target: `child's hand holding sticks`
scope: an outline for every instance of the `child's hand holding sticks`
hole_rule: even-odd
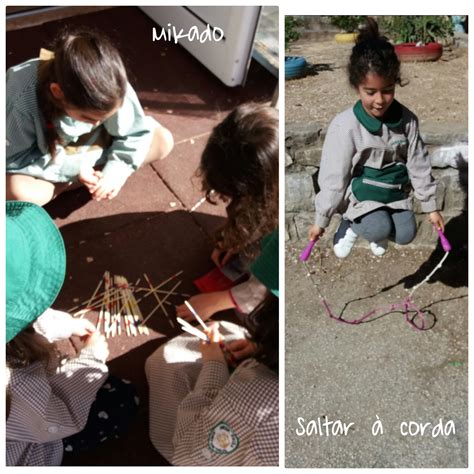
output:
[[[84,348],[92,348],[95,356],[96,357],[104,362],[106,361],[109,355],[108,343],[107,342],[104,335],[100,334],[100,331],[95,331],[85,340]]]
[[[198,315],[195,308],[186,300],[184,304],[204,329],[204,331],[199,330],[190,325],[189,323],[178,316],[177,320],[182,326],[183,330],[198,337],[203,341],[201,344],[201,350],[204,362],[211,360],[221,360],[227,363],[232,367],[237,366],[237,360],[236,359],[224,343],[221,335],[218,330],[218,323],[213,323],[210,327],[205,324],[201,316]],[[205,348],[203,344],[212,347]]]
[[[201,341],[200,347],[202,358],[204,363],[210,361],[220,361],[227,364],[222,348],[222,337],[218,329],[218,325],[219,324],[215,323],[207,329],[205,332],[208,337],[209,341]]]

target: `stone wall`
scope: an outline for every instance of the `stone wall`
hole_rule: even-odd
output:
[[[313,122],[309,123],[286,123],[285,141],[286,153],[285,165],[286,175],[285,198],[286,226],[286,238],[292,240],[307,239],[307,231],[314,222],[314,196],[318,189],[317,180],[326,125]],[[446,222],[467,209],[467,147],[468,131],[456,127],[433,123],[422,125],[422,136],[430,152],[434,176],[439,182],[437,200]],[[426,216],[420,212],[419,204],[415,199],[415,209],[418,226],[418,233],[411,246],[431,246],[437,241],[437,236]],[[332,235],[336,229],[340,218],[335,216],[327,229],[328,235]],[[362,239],[358,239],[357,245],[364,246],[369,245]],[[332,241],[329,237],[321,242],[327,245]]]

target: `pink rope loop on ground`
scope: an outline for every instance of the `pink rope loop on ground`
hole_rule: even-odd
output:
[[[426,321],[424,313],[414,304],[409,296],[403,302],[405,309],[405,318],[406,322],[412,326],[415,330],[421,331],[425,329],[426,325]],[[416,324],[415,319],[420,316],[421,322],[421,327]],[[413,310],[416,314],[410,319],[408,312]]]
[[[321,303],[328,316],[338,322],[353,325],[357,325],[362,323],[378,313],[382,314],[400,310],[403,314],[406,322],[414,329],[420,331],[425,329],[425,322],[426,322],[424,313],[413,303],[408,296],[402,303],[392,304],[387,307],[379,307],[370,311],[358,319],[352,320],[345,320],[340,316],[336,316],[333,312],[327,301],[323,298],[321,299]],[[422,320],[421,328],[414,322],[417,316]],[[410,319],[409,312],[414,310],[416,314]]]
[[[423,285],[430,280],[436,271],[440,269],[448,256],[451,249],[451,246],[441,230],[438,231],[443,249],[445,253],[441,260],[431,272],[426,276],[424,280],[412,288],[408,296],[400,303],[391,304],[391,306],[375,308],[356,320],[346,320],[342,318],[342,315],[336,316],[327,302],[313,278],[311,272],[307,266],[306,263],[315,244],[318,239],[310,242],[300,256],[300,260],[304,263],[313,284],[319,294],[321,303],[327,314],[330,318],[342,323],[353,325],[357,325],[362,323],[379,312],[381,314],[390,313],[399,310],[403,313],[406,322],[415,330],[420,331],[425,330],[426,324],[425,314],[415,305],[411,299],[412,295]],[[419,327],[415,321],[419,317],[421,321],[421,325]],[[410,319],[409,312],[415,312],[414,316]]]

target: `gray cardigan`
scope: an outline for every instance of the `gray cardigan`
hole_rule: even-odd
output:
[[[320,190],[315,199],[316,214],[315,221],[317,225],[324,228],[328,226],[331,218],[336,212],[344,213],[344,217],[351,221],[378,208],[385,207],[404,210],[412,209],[412,197],[386,204],[374,201],[357,201],[351,190],[351,181],[361,166],[368,166],[379,169],[391,163],[401,162],[406,164],[414,196],[420,201],[423,212],[431,212],[437,210],[436,199],[436,184],[431,175],[431,167],[429,155],[419,133],[417,117],[405,107],[401,106],[401,120],[396,124],[387,124],[372,118],[370,119],[370,130],[358,118],[352,107],[337,115],[329,125],[322,153],[322,157],[318,180]]]

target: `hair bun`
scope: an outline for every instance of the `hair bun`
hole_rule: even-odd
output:
[[[348,66],[349,78],[350,84],[357,89],[365,79],[368,73],[374,73],[382,77],[389,79],[395,83],[400,85],[400,62],[395,52],[394,46],[390,42],[385,36],[380,35],[378,24],[373,17],[366,17],[365,26],[359,30],[359,34],[355,44],[352,50]]]
[[[357,44],[362,43],[368,41],[372,41],[381,39],[379,31],[379,28],[377,23],[373,17],[366,17],[366,22],[363,28],[359,29],[359,34],[356,41]]]

